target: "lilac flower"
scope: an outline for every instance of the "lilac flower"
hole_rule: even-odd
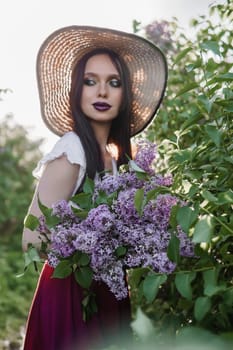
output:
[[[52,210],[52,215],[60,217],[62,219],[68,218],[73,219],[75,219],[75,216],[72,210],[71,205],[70,203],[65,200],[61,200],[52,205],[53,212]]]
[[[50,231],[46,223],[46,220],[44,216],[42,214],[39,218],[39,225],[37,229],[38,232],[42,235],[46,235],[50,234]]]
[[[146,140],[139,140],[137,146],[138,146],[138,150],[135,159],[136,164],[142,169],[150,175],[152,175],[154,172],[153,167],[153,163],[156,157],[157,152],[156,149],[156,145]]]
[[[97,231],[106,232],[110,230],[114,223],[114,216],[110,211],[107,205],[106,204],[102,204],[97,207],[90,210],[86,219],[85,222],[86,225],[92,227]]]
[[[169,174],[165,176],[160,175],[156,175],[155,177],[151,179],[151,183],[155,186],[157,185],[158,186],[163,186],[167,187],[171,186],[173,182],[172,176],[173,175]]]
[[[107,194],[111,194],[116,191],[120,189],[121,185],[120,180],[119,182],[119,177],[111,174],[105,174],[102,179],[98,177],[98,178],[95,179],[95,190],[97,194],[100,191],[102,191],[106,193]]]
[[[122,264],[120,261],[116,261],[112,266],[110,265],[108,269],[96,276],[96,280],[100,280],[107,284],[111,292],[115,295],[116,299],[121,300],[127,297],[128,295],[128,290],[126,285],[124,269]]]
[[[98,232],[93,229],[89,229],[84,225],[86,224],[80,224],[79,227],[76,228],[76,237],[73,243],[74,246],[77,251],[81,251],[91,255],[96,246],[98,238]]]
[[[171,175],[164,176],[155,173],[153,165],[156,155],[156,145],[146,141],[140,141],[137,155],[135,161],[137,165],[150,175],[145,179],[139,179],[133,169],[124,168],[116,175],[107,174],[101,178],[95,178],[95,187],[90,210],[86,218],[81,220],[76,216],[71,203],[60,201],[54,204],[52,214],[62,220],[49,231],[44,217],[40,218],[39,232],[51,233],[51,242],[48,254],[48,262],[54,269],[63,258],[72,261],[73,254],[78,251],[88,254],[90,260],[89,264],[93,271],[93,279],[105,283],[118,300],[125,298],[128,294],[125,278],[125,268],[146,267],[150,268],[157,272],[169,274],[175,270],[176,264],[168,259],[167,250],[170,240],[169,223],[172,207],[177,204],[186,205],[180,199],[170,194],[155,194],[149,202],[143,203],[149,191],[155,189],[159,191],[160,186],[170,187],[172,183]],[[188,237],[178,225],[175,233],[180,241],[180,256],[194,257],[194,246]],[[139,188],[145,193],[142,199],[142,213],[138,213],[135,206],[135,194]],[[101,200],[105,198],[101,193],[106,193],[106,203],[97,204],[96,199],[102,195]],[[119,256],[116,252],[121,247],[125,248],[124,254]]]
[[[176,47],[175,49],[174,41],[172,38],[173,34],[173,30],[169,22],[167,21],[161,20],[163,21],[155,21],[151,23],[145,27],[146,37],[161,48],[165,53],[172,52],[170,53],[176,52]]]
[[[52,229],[51,232],[52,232],[51,237],[51,249],[56,252],[59,256],[64,257],[68,257],[72,255],[75,251],[74,241],[76,237],[77,233],[76,228],[76,224],[72,225],[68,227],[61,224],[56,226],[56,229]]]
[[[114,203],[114,210],[118,218],[123,220],[127,220],[128,222],[132,220],[134,221],[139,219],[139,217],[134,204],[134,197],[136,192],[136,188],[130,188],[120,192],[117,199]]]
[[[56,267],[59,263],[60,261],[59,256],[56,255],[54,251],[50,251],[48,254],[48,263],[51,267],[56,268]]]
[[[178,226],[177,229],[178,232],[177,237],[179,238],[180,242],[180,255],[186,257],[194,257],[195,255],[194,248],[194,244],[189,238],[186,233],[182,230],[180,226]]]
[[[152,268],[154,268],[154,270],[160,273],[164,273],[168,274],[172,273],[175,269],[176,265],[174,262],[170,261],[166,253],[167,252],[160,252],[154,256],[151,262],[152,262]]]
[[[176,197],[172,196],[169,194],[161,194],[160,196],[159,194],[155,200],[148,201],[150,202],[145,206],[143,216],[144,214],[145,220],[146,220],[152,223],[158,227],[163,230],[167,228],[169,223],[170,217],[171,208],[175,205],[177,204],[178,200]]]

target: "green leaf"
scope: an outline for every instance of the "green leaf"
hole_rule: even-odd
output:
[[[221,55],[218,42],[214,41],[207,41],[200,43],[200,47],[203,49],[208,51],[208,50],[213,52],[215,54],[220,56]]]
[[[80,266],[86,266],[88,265],[90,261],[90,256],[89,258],[88,254],[82,252],[80,258],[79,257],[79,262]]]
[[[80,286],[86,289],[88,289],[90,286],[92,282],[93,273],[92,269],[88,266],[84,266],[86,267],[81,267],[76,269],[74,273],[75,277],[75,279]]]
[[[72,272],[73,271],[69,261],[65,260],[64,261],[60,261],[59,263],[54,270],[52,277],[55,278],[60,278],[60,279],[68,277]]]
[[[134,160],[130,160],[129,163],[130,168],[132,168],[132,170],[137,171],[135,172],[146,174],[146,173],[143,169],[138,166]]]
[[[143,206],[144,190],[143,188],[139,188],[135,193],[134,200],[134,204],[137,211],[140,216],[142,214]]]
[[[211,285],[207,285],[205,289],[204,290],[204,294],[209,297],[213,297],[212,296],[220,293],[222,296],[222,291],[223,293],[226,289],[226,285],[224,284],[220,284],[222,285],[215,285],[217,286]]]
[[[188,195],[190,198],[191,198],[199,192],[199,187],[195,185],[192,185],[189,190]]]
[[[38,198],[38,205],[40,209],[40,210],[45,217],[47,222],[47,218],[50,217],[51,217],[52,213],[52,209],[44,205],[40,200],[39,195]]]
[[[232,252],[233,246],[232,238],[232,234],[231,234],[229,239],[229,236],[225,236],[225,243],[223,239],[222,238],[221,248],[220,246],[220,251],[219,251],[222,256],[223,256],[225,263],[228,263],[233,264],[233,256]],[[231,225],[232,227],[232,224]]]
[[[196,68],[197,68],[195,64],[187,64],[185,67],[185,68],[187,72],[191,72]]]
[[[215,97],[211,99],[210,99],[205,95],[200,95],[199,94],[198,99],[204,107],[208,114],[209,112],[210,114],[213,104],[213,103],[216,97]]]
[[[212,235],[214,228],[214,221],[212,217],[210,216],[205,216],[205,217],[199,220],[196,224],[194,229],[193,238],[193,242],[195,243],[199,243],[204,242],[209,243],[211,240]]]
[[[33,231],[37,228],[39,224],[39,220],[38,217],[35,216],[31,214],[28,214],[25,219],[24,222],[24,227],[27,228],[28,228]]]
[[[94,192],[94,181],[88,177],[86,177],[83,187],[83,192],[89,194],[91,194],[91,196]]]
[[[177,97],[196,88],[198,87],[198,84],[194,82],[190,83],[188,85],[184,86],[184,88],[179,91],[176,95],[175,97]]]
[[[89,264],[90,260],[90,259],[89,255],[81,251],[76,251],[74,255],[72,257],[72,264],[75,264],[79,266],[87,266]]]
[[[177,289],[182,296],[187,299],[190,300],[192,299],[192,289],[191,284],[194,279],[195,279],[196,275],[196,273],[194,272],[191,272],[187,273],[178,273],[175,278],[175,284]]]
[[[108,196],[105,191],[100,190],[98,193],[98,195],[95,200],[96,205],[105,204],[108,202]]]
[[[187,149],[182,149],[184,150],[175,151],[174,153],[174,157],[177,162],[181,164],[182,164],[186,161],[190,161],[192,159],[193,155],[193,150]]]
[[[211,285],[215,286],[216,285],[218,276],[219,270],[215,268],[212,268],[202,273],[204,281],[204,287],[208,286],[206,285]]]
[[[178,55],[176,57],[173,63],[173,65],[178,64],[176,63],[180,62],[181,59],[187,55],[187,53],[191,51],[192,50],[194,49],[191,47],[187,47],[189,48],[185,48],[185,49],[180,51]]]
[[[202,197],[206,200],[210,202],[215,202],[219,199],[217,197],[213,195],[210,191],[206,190],[203,190],[201,193]]]
[[[124,257],[127,251],[127,248],[123,246],[119,246],[115,251],[116,252],[114,252],[117,258]]]
[[[157,188],[153,189],[147,192],[146,197],[145,204],[146,204],[151,200],[152,200],[156,198],[159,191],[158,187],[157,189],[155,189]]]
[[[85,210],[77,208],[74,208],[72,209],[74,213],[78,218],[82,219],[86,219],[87,215],[88,217],[89,210]]]
[[[143,293],[145,297],[149,303],[152,303],[156,296],[158,292],[159,288],[162,284],[166,282],[167,278],[167,276],[166,275],[154,274],[149,274],[151,275],[147,275],[143,283]]]
[[[227,74],[223,74],[216,77],[216,80],[221,81],[229,81],[229,82],[233,81],[233,73],[225,73]]]
[[[178,223],[185,232],[188,233],[189,229],[194,222],[197,218],[198,214],[198,210],[194,210],[191,208],[187,206],[183,206],[178,209],[177,216],[177,221]]]
[[[206,315],[209,311],[211,308],[211,300],[209,297],[205,296],[203,297],[199,297],[195,300],[194,313],[195,319],[200,322]]]
[[[40,257],[38,252],[37,249],[31,246],[25,253],[24,251],[24,267],[27,268],[31,263],[36,262],[41,262],[43,261]]]
[[[228,204],[232,204],[233,202],[233,192],[231,189],[225,192],[220,193],[218,196],[218,203],[219,205]]]
[[[212,141],[213,142],[214,142],[217,147],[220,147],[221,139],[222,136],[221,133],[217,127],[212,125],[206,125],[205,128],[205,130],[208,136]]]
[[[172,234],[168,245],[167,252],[168,258],[172,261],[176,263],[178,263],[180,259],[180,242],[179,238]]]
[[[52,228],[56,226],[60,221],[60,218],[56,216],[51,215],[51,216],[46,217],[46,225],[49,227],[47,228]]]
[[[204,293],[205,295],[210,297],[220,292],[224,291],[226,287],[225,284],[217,285],[218,273],[219,275],[219,269],[215,268],[213,268],[209,270],[203,272],[204,286]]]
[[[138,287],[138,286],[142,279],[148,272],[148,268],[142,267],[144,268],[140,267],[139,268],[135,268],[131,269],[129,274],[130,278],[130,286],[134,287]]]
[[[144,207],[150,200],[152,200],[156,199],[159,194],[170,193],[170,191],[168,187],[164,186],[160,186],[157,188],[155,188],[151,190],[146,193],[146,196],[143,202]]]
[[[174,229],[178,228],[177,227],[178,222],[177,221],[177,213],[180,207],[178,206],[180,205],[175,205],[173,206],[172,207],[170,212],[169,225]]]
[[[84,193],[82,192],[76,195],[71,198],[71,201],[75,203],[83,209],[87,209],[89,210],[92,206],[92,194],[88,193]]]
[[[216,104],[222,106],[224,110],[229,112],[233,112],[233,101],[231,100],[224,101],[222,100],[220,101],[216,101]]]
[[[83,319],[85,322],[89,320],[93,314],[97,312],[98,308],[96,302],[95,294],[91,292],[87,292],[89,293],[83,298],[82,303]]]
[[[48,228],[51,228],[55,226],[60,222],[60,218],[56,216],[52,215],[52,209],[46,206],[40,201],[39,196],[38,199],[38,204],[40,209],[42,213],[45,217],[46,221],[46,226],[47,224]]]

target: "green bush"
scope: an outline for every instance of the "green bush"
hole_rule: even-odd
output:
[[[0,135],[0,161],[1,165],[0,188],[0,271],[0,340],[7,339],[15,339],[15,334],[19,334],[20,327],[25,325],[37,278],[33,270],[27,272],[23,279],[16,276],[23,272],[24,267],[24,263],[21,245],[21,238],[23,227],[23,221],[32,197],[34,185],[34,180],[31,173],[41,155],[41,153],[38,148],[42,140],[32,141],[27,137],[27,132],[23,127],[16,124],[12,117],[8,116],[1,122]]]
[[[152,274],[148,284],[148,273],[141,269],[131,272],[131,282],[134,304],[141,306],[154,322],[158,334],[166,333],[175,334],[184,326],[197,326],[217,334],[226,335],[233,340],[232,326],[233,322],[233,206],[233,125],[232,121],[233,111],[233,33],[231,29],[233,17],[233,7],[229,0],[225,4],[212,6],[209,17],[201,16],[191,22],[196,33],[192,42],[175,22],[165,29],[173,31],[169,38],[175,38],[173,44],[167,47],[163,45],[168,58],[169,72],[168,89],[162,106],[156,119],[144,135],[157,143],[161,159],[158,163],[158,171],[172,173],[174,181],[172,190],[190,204],[189,208],[174,209],[172,220],[183,228],[196,244],[196,260],[187,261],[165,280],[162,275]],[[154,40],[159,45],[156,28],[159,23],[154,22],[149,32],[151,41],[155,32]],[[218,15],[218,24],[214,19]]]

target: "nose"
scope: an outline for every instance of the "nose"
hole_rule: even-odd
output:
[[[104,83],[100,83],[99,85],[98,94],[99,97],[107,97],[107,88],[106,83],[102,82]]]

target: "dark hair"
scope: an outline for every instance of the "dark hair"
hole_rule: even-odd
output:
[[[89,178],[94,178],[96,172],[100,173],[105,169],[101,155],[100,149],[89,121],[81,109],[81,98],[83,86],[83,82],[86,63],[90,57],[100,54],[107,54],[117,69],[120,76],[123,90],[123,94],[122,104],[119,110],[119,114],[112,122],[108,139],[108,143],[114,143],[118,149],[118,157],[117,166],[127,163],[127,155],[131,158],[130,135],[131,107],[131,88],[129,72],[125,63],[121,57],[115,52],[105,48],[93,50],[84,55],[75,65],[72,74],[70,97],[70,103],[72,115],[74,122],[74,130],[79,136],[85,152],[87,167],[86,171]]]

